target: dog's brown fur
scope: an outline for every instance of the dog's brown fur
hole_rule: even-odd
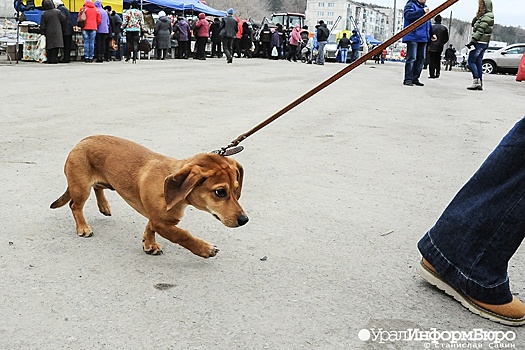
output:
[[[206,258],[215,256],[218,250],[215,246],[193,236],[187,231],[176,226],[182,218],[186,206],[191,205],[196,208],[210,213],[228,227],[239,227],[249,221],[238,201],[241,194],[244,172],[242,166],[233,159],[215,154],[202,154],[183,160],[179,160],[156,153],[134,142],[113,136],[95,135],[84,139],[72,149],[67,158],[64,168],[68,186],[64,194],[51,204],[51,208],[58,208],[69,202],[76,224],[77,235],[89,238],[93,233],[83,214],[83,208],[93,186],[100,213],[111,216],[110,206],[104,194],[104,189],[116,190],[127,203],[148,219],[143,238],[143,248],[146,253],[155,255],[163,253],[161,247],[156,241],[155,233],[190,250],[194,254]]]

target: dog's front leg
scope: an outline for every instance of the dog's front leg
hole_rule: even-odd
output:
[[[159,255],[163,253],[162,249],[160,244],[156,242],[155,233],[155,232],[151,223],[152,222],[150,220],[146,226],[142,241],[143,243],[143,249],[147,254],[154,255]]]
[[[196,255],[206,258],[213,257],[218,253],[219,249],[215,246],[205,241],[195,237],[190,234],[189,231],[182,229],[176,226],[162,223],[152,223],[151,228],[160,235],[172,242],[180,245],[189,250]]]

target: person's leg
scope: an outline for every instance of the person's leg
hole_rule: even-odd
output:
[[[72,36],[73,35],[65,35],[67,36],[63,36],[64,48],[63,47],[64,56],[62,59],[62,63],[70,63],[71,59]]]
[[[341,51],[341,62],[346,64],[347,58],[348,49],[344,48],[342,48]]]
[[[479,53],[477,58],[475,64],[477,67],[477,69],[480,81],[480,84],[483,85],[482,83],[483,73],[483,68],[482,68],[484,53],[486,50],[488,46],[488,44],[484,44],[478,43],[480,44],[476,44],[476,46],[479,46]]]
[[[95,43],[96,31],[94,30],[90,30],[88,31],[89,39],[89,56],[90,62],[92,62],[94,57]]]
[[[232,40],[234,39],[225,37],[223,39],[223,50],[227,58],[227,62],[230,63],[231,63],[233,58],[232,53]]]
[[[510,290],[507,272],[509,261],[525,237],[525,152],[525,117],[514,126],[471,178],[456,195],[433,227],[428,231],[418,243],[418,247],[422,255],[441,277],[457,290],[474,299],[483,303],[499,305],[514,301]]]
[[[415,84],[419,82],[419,78],[420,78],[424,63],[426,56],[426,43],[417,43],[417,46],[416,59],[414,63],[413,72],[413,83]]]
[[[139,53],[138,47],[140,36],[140,32],[138,31],[134,31],[136,32],[132,32],[133,36],[132,46],[133,52],[133,61],[135,64]]]
[[[318,64],[323,65],[324,65],[325,61],[324,49],[327,42],[325,41],[323,41],[318,43],[319,47],[318,52]]]
[[[436,78],[439,78],[441,69],[441,52],[436,52],[435,63],[435,70]]]
[[[435,63],[436,52],[429,51],[428,53],[429,55],[429,77],[431,78],[435,78],[436,74],[436,61]]]
[[[406,58],[404,70],[404,83],[407,84],[411,85],[414,78],[414,74],[413,74],[415,62],[416,61],[417,49],[417,43],[413,42],[407,42]]]
[[[127,31],[126,32],[126,62],[129,61],[132,55],[133,49],[133,32]]]
[[[481,77],[480,76],[478,71],[477,60],[481,51],[481,49],[480,48],[475,46],[475,48],[469,52],[468,58],[467,61],[468,66],[472,74],[473,79],[478,79]]]

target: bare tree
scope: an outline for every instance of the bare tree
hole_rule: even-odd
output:
[[[233,8],[235,12],[233,17],[239,17],[243,19],[247,19],[251,18],[259,20],[266,16],[270,13],[270,9],[269,0],[207,0],[206,4],[216,9],[225,11],[230,8]]]
[[[281,11],[292,12],[301,13],[305,13],[307,5],[307,1],[305,0],[283,0],[282,3],[281,7],[282,5]]]

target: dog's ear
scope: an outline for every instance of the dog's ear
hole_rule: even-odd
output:
[[[235,163],[237,170],[237,181],[239,184],[239,185],[235,192],[236,198],[239,199],[241,195],[243,182],[244,172],[243,168],[240,163],[239,163],[235,161]]]
[[[202,172],[198,166],[191,166],[187,165],[176,173],[165,178],[164,189],[164,194],[167,205],[167,212],[178,203],[185,199],[197,184],[203,177]]]

